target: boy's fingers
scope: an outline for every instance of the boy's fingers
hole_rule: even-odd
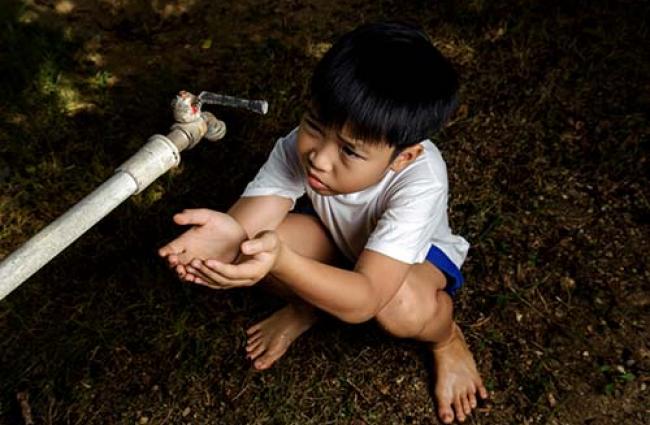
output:
[[[248,275],[244,275],[240,277],[235,277],[224,274],[217,270],[212,269],[201,262],[195,259],[190,269],[193,273],[194,271],[201,277],[208,278],[204,280],[215,282],[216,284],[225,288],[233,286],[249,286],[256,281]]]
[[[220,270],[213,269],[205,265],[202,261],[198,260],[193,260],[191,264],[191,268],[196,271],[200,274],[218,283],[223,283],[225,277],[218,271]]]
[[[241,252],[247,255],[254,255],[260,252],[259,247],[258,241],[257,240],[253,240],[251,241],[247,241],[243,243],[240,247]]]
[[[202,275],[196,277],[195,283],[204,282],[205,285],[215,289],[229,289],[231,288],[249,286],[255,282],[248,279],[228,279],[222,276],[216,277],[206,278]]]
[[[165,257],[175,252],[176,251],[172,248],[172,244],[170,243],[158,249],[158,255],[162,257]]]
[[[198,263],[202,270],[209,270],[217,273],[225,278],[239,280],[252,279],[256,277],[260,274],[260,266],[258,262],[249,261],[236,265],[230,264],[226,264],[213,260],[207,260],[206,262]]]
[[[184,282],[191,283],[197,283],[197,281],[201,279],[205,279],[206,278],[199,275],[198,271],[188,268],[181,266],[178,267],[183,267],[183,269],[182,273],[178,273],[179,279]]]
[[[177,260],[179,264],[187,265],[194,257],[192,257],[190,253],[184,252],[177,254]]]
[[[214,280],[210,275],[204,272],[198,268],[190,266],[186,266],[188,273],[192,274],[194,277],[207,282],[210,282]],[[195,280],[192,281],[195,282]]]
[[[179,254],[181,253],[186,249],[184,248],[178,244],[176,244],[177,239],[168,243],[162,247],[158,249],[158,254],[163,257],[166,257],[170,255]]]
[[[196,277],[193,283],[208,287],[212,289],[224,289],[223,287],[216,285],[213,283],[211,283],[199,277]]]
[[[188,270],[187,267],[183,266],[184,265],[180,265],[176,267],[177,276],[181,281],[193,283],[196,277],[196,273],[193,273]]]
[[[246,241],[242,243],[241,248],[242,252],[248,255],[254,255],[263,252],[273,251],[277,246],[277,236],[271,232],[267,232],[256,238],[252,240]]]
[[[201,225],[206,224],[209,220],[212,211],[208,209],[185,209],[181,213],[175,214],[173,218],[174,222],[180,225]]]
[[[179,264],[178,257],[178,255],[174,254],[169,254],[167,257],[167,259],[168,263],[171,267],[176,266]]]
[[[183,278],[186,273],[185,267],[181,264],[179,264],[174,267],[174,268],[176,272],[179,277]]]

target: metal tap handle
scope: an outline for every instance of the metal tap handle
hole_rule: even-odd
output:
[[[225,106],[243,108],[263,115],[268,112],[268,102],[264,100],[250,100],[203,91],[199,94],[198,98],[201,103],[210,104],[216,104]]]

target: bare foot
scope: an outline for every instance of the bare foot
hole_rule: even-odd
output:
[[[433,347],[432,351],[434,356],[436,377],[435,396],[437,400],[439,417],[443,422],[448,424],[453,422],[455,417],[459,422],[463,422],[466,418],[477,405],[476,392],[483,399],[488,398],[488,393],[482,382],[472,355],[458,326],[454,324],[453,334],[449,341]]]
[[[256,324],[247,330],[248,339],[246,349],[248,358],[252,360],[255,368],[259,370],[267,369],[285,353],[292,342],[299,336],[311,327],[316,320],[316,315],[313,307],[293,304],[290,303],[264,320]]]

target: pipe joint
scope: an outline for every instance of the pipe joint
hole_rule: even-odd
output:
[[[212,113],[208,112],[202,112],[201,116],[203,120],[207,126],[207,130],[204,136],[207,140],[212,141],[217,141],[225,137],[226,133],[226,124],[222,121],[216,118]]]
[[[136,183],[137,187],[135,194],[139,194],[155,180],[171,168],[179,165],[180,161],[180,157],[179,148],[166,137],[162,135],[154,135],[148,141],[138,152],[117,168],[116,172],[124,172],[131,176]]]
[[[179,150],[190,149],[196,145],[206,133],[209,130],[205,119],[200,119],[192,122],[178,122],[172,125],[170,135],[172,140]],[[184,140],[179,142],[176,134],[182,134]]]

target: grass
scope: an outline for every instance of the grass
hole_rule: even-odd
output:
[[[167,9],[148,2],[76,3],[69,13],[56,12],[57,2],[2,2],[0,10],[0,256],[6,255],[102,182],[153,133],[164,133],[171,122],[167,104],[178,89],[207,90],[271,101],[270,116],[260,117],[239,111],[213,109],[228,125],[228,137],[217,145],[204,143],[183,155],[183,165],[119,207],[0,304],[0,423],[24,423],[16,394],[27,394],[36,423],[87,423],[368,424],[437,423],[430,397],[429,359],[415,343],[387,338],[373,323],[350,327],[329,318],[307,333],[272,370],[254,373],[243,357],[244,329],[281,305],[258,291],[215,292],[178,283],[155,256],[156,248],[179,232],[171,224],[172,213],[187,207],[227,208],[264,160],[274,140],[294,126],[302,111],[308,76],[321,47],[360,22],[388,17],[417,19],[460,71],[463,84],[459,114],[436,140],[448,164],[451,193],[451,224],[474,245],[463,270],[468,282],[456,301],[456,316],[465,330],[494,399],[472,418],[473,423],[647,423],[648,337],[648,151],[648,12],[641,1],[549,2],[363,2],[341,5],[315,0],[307,2],[176,2]]]

